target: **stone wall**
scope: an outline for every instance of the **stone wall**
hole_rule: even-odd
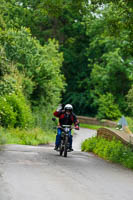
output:
[[[117,123],[109,120],[103,120],[101,121],[95,118],[81,116],[77,116],[78,120],[79,118],[80,123],[89,124],[94,125],[98,125],[110,127],[116,127]]]
[[[108,127],[110,128],[104,128],[106,127],[100,128],[99,128],[97,132],[97,136],[101,136],[107,139],[112,140],[114,137],[119,140],[123,143],[127,145],[129,145],[129,143],[132,147],[133,145],[133,134],[127,133],[124,131],[116,130],[115,128],[117,125],[117,123],[109,120],[105,120],[99,121],[98,119],[94,118],[81,116],[77,116],[78,120],[79,118],[80,123],[95,125],[99,125]]]
[[[133,135],[131,134],[125,133],[124,131],[116,130],[109,128],[99,128],[97,132],[97,136],[100,136],[110,140],[112,140],[114,137],[119,140],[123,143],[127,145],[127,144],[131,144],[129,145],[133,146]]]

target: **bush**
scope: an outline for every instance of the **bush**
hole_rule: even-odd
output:
[[[126,146],[119,141],[115,139],[111,140],[113,141],[108,141],[107,139],[100,137],[94,137],[89,139],[88,139],[83,142],[81,146],[82,151],[93,152],[99,156],[107,160],[109,160],[116,163],[119,163],[129,168],[133,169],[133,151],[130,147]]]
[[[8,127],[9,126],[14,127],[16,122],[16,118],[17,114],[13,111],[13,107],[11,106],[10,105],[7,101],[5,97],[0,97],[0,125],[4,127]]]
[[[41,105],[47,107],[47,105],[54,107],[59,103],[60,99],[61,93],[64,89],[64,77],[61,72],[61,68],[63,60],[63,54],[59,50],[59,46],[58,42],[54,40],[50,40],[42,47],[39,42],[36,38],[33,38],[31,34],[29,29],[23,27],[19,30],[10,29],[7,31],[2,31],[0,37],[0,46],[4,46],[5,54],[7,58],[11,63],[15,63],[15,67],[17,68],[20,73],[25,75],[25,78],[23,78],[22,85],[26,96],[30,100],[32,105],[37,107]]]
[[[14,94],[10,96],[7,96],[7,100],[11,106],[12,106],[15,113],[17,113],[16,122],[15,127],[20,127],[24,128],[31,127],[33,124],[33,120],[32,113],[30,109],[30,105],[29,107],[28,103],[25,98],[20,92],[18,95]]]
[[[17,94],[5,95],[4,97],[0,97],[0,122],[1,126],[6,127],[18,127],[25,128],[30,127],[33,125],[33,121],[32,114],[30,108],[30,107],[27,103],[24,97],[20,92],[19,94],[15,95]]]
[[[98,115],[96,116],[100,119],[107,119],[114,120],[118,119],[121,115],[121,114],[119,110],[118,105],[114,103],[114,98],[112,94],[110,93],[105,94],[107,95],[101,95],[99,101]]]
[[[96,141],[95,137],[90,138],[92,139],[87,139],[82,143],[81,147],[82,151],[91,152],[93,152],[93,148],[94,149],[96,145]]]
[[[133,115],[133,84],[130,90],[129,89],[127,96],[126,95],[127,99],[128,107],[129,112],[131,115],[132,117]]]
[[[10,65],[6,57],[6,54],[3,47],[0,45],[0,78],[2,78],[5,74],[10,72],[10,71],[11,63]]]

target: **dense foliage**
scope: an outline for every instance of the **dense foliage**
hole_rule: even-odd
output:
[[[83,142],[81,147],[82,151],[91,152],[93,152],[99,156],[107,160],[109,160],[116,163],[119,163],[125,166],[126,167],[133,169],[133,151],[131,147],[126,146],[119,141],[115,139],[111,141],[108,140],[101,137],[94,137],[89,139],[88,139]]]
[[[49,40],[46,44],[42,46],[39,41],[35,38],[33,38],[29,30],[29,29],[23,28],[19,29],[5,29],[0,30],[0,52],[1,56],[0,61],[0,119],[0,125],[6,127],[18,127],[25,128],[29,127],[34,126],[34,122],[36,117],[32,116],[32,112],[40,112],[40,119],[43,118],[45,124],[45,120],[43,114],[40,110],[47,113],[48,109],[51,114],[54,107],[59,103],[62,91],[64,87],[64,77],[61,73],[60,69],[62,65],[63,59],[62,53],[59,53],[58,48],[58,42],[54,40]]]
[[[104,119],[103,118],[116,120],[117,119],[121,116],[121,114],[118,108],[118,105],[114,103],[114,99],[112,94],[110,93],[106,93],[108,94],[102,95],[100,96],[99,101],[98,115],[96,116],[100,119]]]
[[[86,34],[91,37],[91,41],[88,49],[89,63],[89,67],[91,71],[90,77],[91,79],[91,85],[93,97],[93,104],[94,108],[99,107],[99,98],[100,96],[109,92],[114,96],[114,100],[122,113],[126,114],[128,113],[127,109],[127,105],[126,96],[128,92],[131,87],[133,81],[132,72],[133,63],[132,62],[133,59],[132,54],[132,47],[130,42],[131,40],[130,35],[131,27],[126,27],[122,26],[123,21],[127,19],[128,15],[125,11],[127,5],[123,1],[111,2],[110,2],[98,8],[95,4],[87,6],[89,10],[94,9],[93,13],[89,13],[89,17],[85,15],[84,20],[85,26],[87,27]],[[124,13],[124,15],[121,14]]]
[[[49,123],[48,119],[59,102],[68,103],[73,103],[75,114],[93,116],[98,116],[98,118],[117,119],[121,114],[133,116],[132,94],[133,80],[133,22],[133,5],[131,1],[117,0],[95,0],[88,1],[86,0],[56,0],[52,1],[36,0],[2,0],[0,6],[0,88],[1,102],[14,92],[15,99],[21,92],[22,102],[27,104],[28,113],[32,113],[32,120],[35,125],[43,126]],[[14,116],[14,108],[10,105],[10,114],[12,119],[11,126],[25,127],[24,123],[19,121],[18,117]],[[1,122],[1,126],[7,126],[8,122]]]

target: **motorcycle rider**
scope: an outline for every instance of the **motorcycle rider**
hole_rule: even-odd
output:
[[[78,121],[76,116],[73,112],[73,106],[71,104],[67,104],[64,106],[62,106],[57,109],[53,114],[54,114],[54,116],[59,118],[59,126],[66,125],[72,125],[74,123],[76,131],[77,130],[79,130],[79,121]],[[54,150],[58,150],[59,144],[60,146],[61,138],[61,134],[62,130],[61,128],[57,128],[57,132],[55,146]],[[73,151],[72,146],[72,135],[70,130],[69,145],[70,143],[69,150],[72,151]]]

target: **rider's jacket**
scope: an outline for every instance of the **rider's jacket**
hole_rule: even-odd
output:
[[[78,126],[79,122],[76,116],[73,112],[69,115],[68,115],[64,112],[61,110],[57,111],[56,111],[52,114],[55,114],[53,115],[59,118],[59,123],[60,127],[62,125],[72,125],[73,122],[75,126]]]

